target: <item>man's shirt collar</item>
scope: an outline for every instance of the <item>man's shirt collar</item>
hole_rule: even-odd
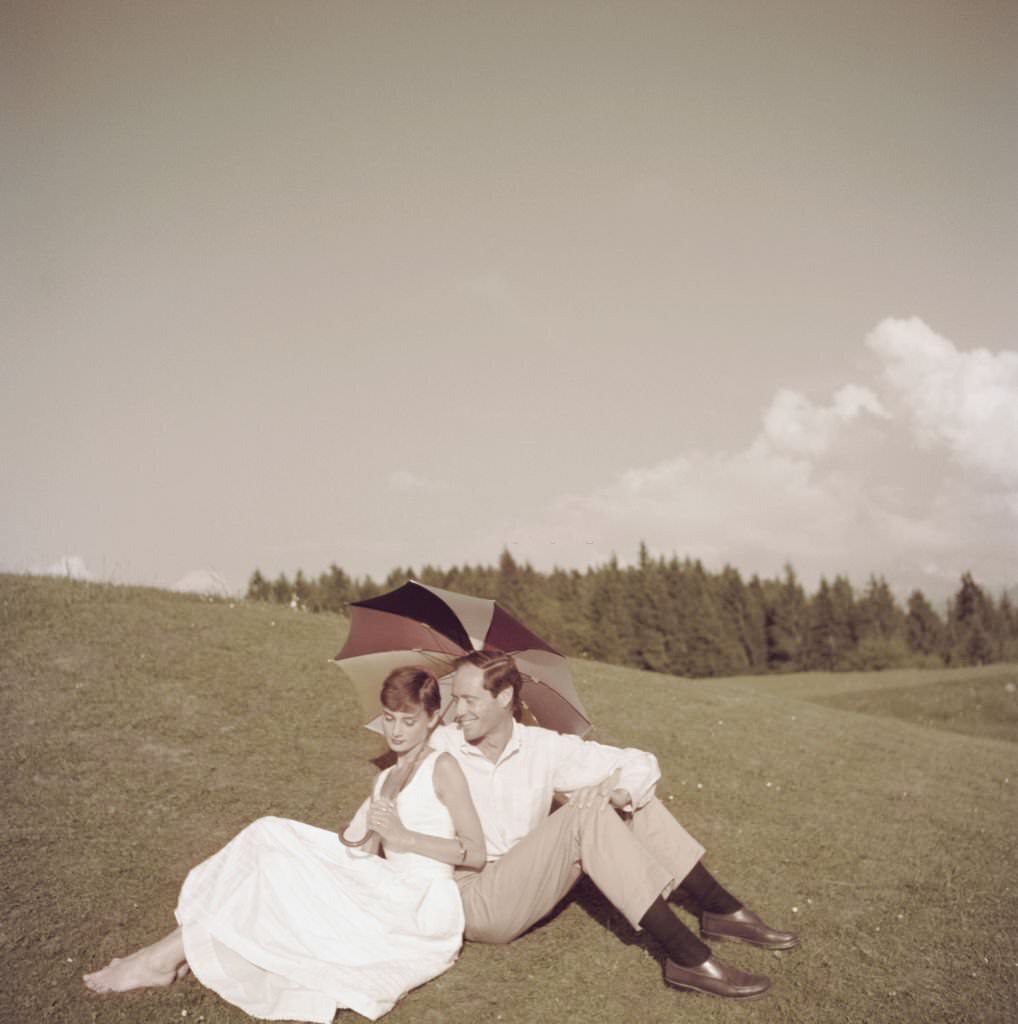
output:
[[[466,754],[482,758],[495,766],[499,765],[521,749],[526,730],[514,718],[512,732],[505,747],[496,761],[492,762],[473,744],[466,739],[461,730],[459,730],[459,748]]]

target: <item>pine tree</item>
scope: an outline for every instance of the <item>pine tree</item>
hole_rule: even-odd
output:
[[[910,651],[925,658],[930,658],[942,655],[944,644],[944,625],[935,611],[921,591],[916,589],[909,595],[906,617],[906,642]]]
[[[733,648],[735,642],[730,635],[726,636],[713,592],[702,564],[697,560],[686,564],[683,571],[684,591],[684,603],[688,613],[684,623],[686,659],[686,674],[696,677],[718,676],[732,670],[733,664],[741,659],[741,651]]]
[[[689,631],[688,625],[695,612],[688,597],[682,567],[674,555],[667,563],[662,563],[659,570],[659,576],[664,592],[664,611],[662,617],[662,630],[667,668],[668,673],[685,676],[690,674],[690,660],[687,640]]]
[[[353,582],[346,572],[333,563],[326,572],[319,577],[319,601],[323,609],[335,612],[342,612],[353,598]]]
[[[503,548],[499,558],[497,587],[495,598],[505,609],[518,618],[522,618],[526,604],[524,593],[525,582],[523,576],[522,567],[518,565],[508,548]]]
[[[977,584],[969,572],[962,575],[960,588],[950,606],[947,626],[948,660],[950,664],[965,665],[990,664],[999,655],[995,648],[993,623],[994,611],[991,600]]]
[[[1018,661],[1018,611],[1009,595],[1006,591],[1001,594],[997,607],[998,615],[999,657],[1005,661]]]
[[[807,669],[832,671],[837,667],[838,659],[834,606],[831,589],[826,579],[822,577],[817,592],[809,603],[808,614],[808,623],[802,655],[803,666]]]
[[[614,554],[608,564],[595,571],[591,570],[594,580],[591,602],[591,654],[595,659],[616,664],[624,664],[631,650],[632,623],[629,614],[625,584]]]
[[[248,600],[266,601],[270,600],[272,593],[271,585],[256,567],[249,581],[246,596]]]
[[[296,607],[303,608],[308,607],[311,595],[311,588],[308,581],[304,575],[303,571],[298,569],[294,578],[293,591],[291,599],[291,605]]]
[[[831,587],[831,597],[833,609],[833,617],[835,660],[835,668],[840,671],[849,669],[854,665],[859,638],[859,630],[858,615],[855,596],[850,582],[845,576],[838,574]]]
[[[669,608],[669,596],[662,575],[650,558],[645,543],[640,544],[638,569],[628,571],[624,577],[624,587],[626,594],[626,605],[631,611],[633,649],[631,653],[632,662],[641,668],[660,672],[669,671],[669,660],[665,637],[666,633],[665,623]]]
[[[768,667],[767,620],[767,605],[763,585],[758,577],[754,574],[746,588],[747,613],[745,645],[750,656],[751,669],[755,672],[766,672]]]
[[[764,589],[768,599],[766,620],[768,648],[768,667],[780,671],[793,671],[801,667],[801,654],[806,621],[806,595],[792,567],[789,563],[785,568],[784,580],[772,583]]]
[[[732,672],[759,671],[766,663],[766,634],[763,607],[755,602],[751,591],[743,582],[738,570],[726,565],[715,582],[715,591],[724,629],[729,638],[725,646],[738,654],[732,667]]]
[[[280,573],[279,577],[271,584],[272,598],[277,604],[288,604],[292,596],[292,587],[285,573]]]
[[[591,638],[590,621],[586,590],[581,576],[576,570],[568,571],[556,568],[549,575],[539,590],[546,595],[547,606],[545,631],[540,634],[559,650],[568,655],[584,657],[589,656]]]
[[[871,575],[865,592],[857,604],[858,631],[859,635],[855,667],[866,670],[882,669],[902,665],[907,659],[904,615],[896,604],[885,578]]]

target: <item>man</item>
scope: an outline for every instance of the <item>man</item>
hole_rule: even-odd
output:
[[[691,899],[700,919],[701,937],[736,940],[771,949],[791,949],[800,943],[796,934],[774,930],[721,886],[701,863],[703,849],[653,795],[659,772],[655,756],[641,751],[611,747],[518,723],[520,675],[510,655],[473,651],[458,662],[451,687],[457,727],[439,726],[430,744],[453,755],[464,771],[486,837],[488,864],[479,872],[457,872],[469,941],[508,943],[548,913],[585,872],[635,929],[646,929],[667,952],[663,980],[673,987],[727,997],[751,998],[765,994],[771,981],[723,962],[673,914],[667,900]],[[569,796],[564,806],[549,815],[554,792]]]

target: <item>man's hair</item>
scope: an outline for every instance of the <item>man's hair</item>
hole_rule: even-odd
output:
[[[413,665],[394,669],[385,679],[382,686],[380,698],[381,702],[388,710],[403,712],[420,706],[429,717],[439,710],[441,703],[439,684],[435,674],[424,668]]]
[[[469,664],[481,670],[483,687],[494,696],[511,686],[513,696],[512,711],[515,718],[519,719],[522,713],[521,689],[523,684],[523,678],[512,656],[506,652],[487,650],[474,650],[456,660],[455,668]]]

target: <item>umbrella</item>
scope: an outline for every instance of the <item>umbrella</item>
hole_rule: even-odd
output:
[[[561,732],[585,735],[592,727],[573,684],[567,658],[521,624],[493,600],[464,595],[411,580],[393,591],[351,604],[349,636],[335,660],[352,682],[372,727],[381,732],[377,717],[378,697],[383,679],[395,668],[416,665],[429,668],[441,681],[444,714],[451,699],[451,670],[456,659],[472,650],[490,650],[511,653],[524,681],[520,696],[531,716],[541,725]]]

